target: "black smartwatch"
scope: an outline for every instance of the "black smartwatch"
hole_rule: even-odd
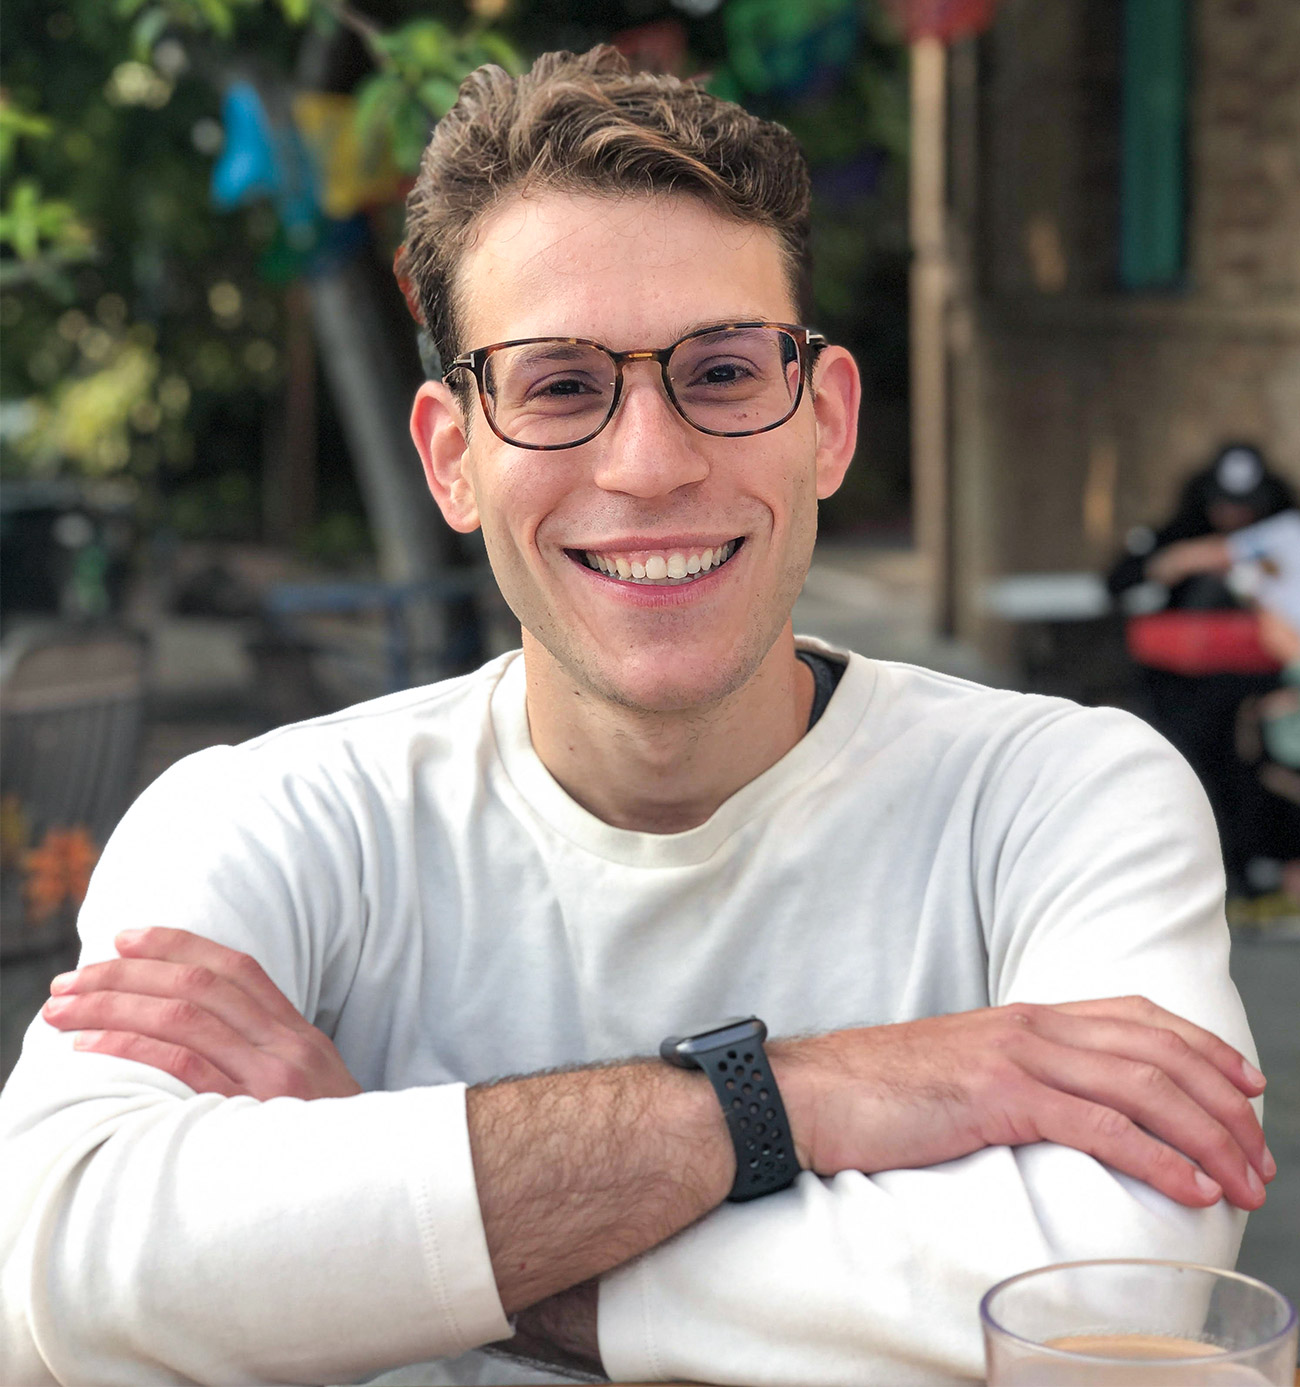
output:
[[[788,1120],[763,1044],[768,1032],[763,1020],[754,1017],[732,1018],[706,1030],[666,1038],[659,1047],[662,1059],[679,1068],[704,1070],[720,1099],[735,1150],[737,1167],[729,1201],[742,1202],[789,1187],[799,1172]]]

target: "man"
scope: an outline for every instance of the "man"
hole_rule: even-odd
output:
[[[449,378],[419,391],[411,425],[433,495],[453,527],[482,527],[496,578],[523,625],[524,649],[466,677],[189,758],[141,798],[105,852],[83,911],[84,966],[61,981],[5,1096],[7,1381],[337,1381],[436,1358],[407,1381],[500,1381],[508,1365],[467,1352],[490,1342],[631,1378],[687,1376],[713,1381],[938,1383],[978,1373],[977,1298],[993,1280],[1027,1266],[1093,1253],[1181,1256],[1227,1264],[1274,1168],[1250,1102],[1264,1086],[1231,982],[1211,819],[1189,770],[1135,719],[1002,693],[793,640],[789,614],[811,557],[817,500],[836,489],[853,451],[859,380],[851,357],[796,323],[807,241],[807,173],[790,136],[686,84],[628,73],[612,50],[544,57],[524,79],[481,69],[435,134],[410,205],[408,267]]]

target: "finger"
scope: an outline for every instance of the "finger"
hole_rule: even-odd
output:
[[[256,1045],[270,1045],[282,1034],[285,1026],[247,993],[202,964],[181,964],[148,959],[118,959],[87,965],[53,980],[50,989],[54,996],[87,995],[99,991],[188,1000],[212,1014]]]
[[[1139,1180],[1181,1204],[1195,1208],[1208,1207],[1223,1195],[1222,1187],[1169,1146],[1141,1130],[1135,1123],[1118,1111],[1059,1091],[1049,1091],[1038,1104],[1038,1125],[1042,1138],[1083,1152],[1118,1171]],[[1260,1200],[1246,1207],[1256,1207]]]
[[[1048,1007],[1034,1028],[1040,1037],[1077,1049],[1106,1054],[1160,1069],[1193,1101],[1225,1127],[1266,1181],[1276,1173],[1259,1120],[1246,1094],[1174,1030],[1111,1017],[1070,1015]]]
[[[1133,996],[1066,1003],[1053,1006],[1052,1010],[1069,1014],[1113,1016],[1171,1030],[1218,1069],[1239,1088],[1253,1097],[1263,1091],[1266,1081],[1265,1076],[1236,1049],[1212,1033],[1140,996]]]
[[[130,1033],[193,1052],[247,1090],[255,1081],[264,1053],[218,1018],[188,1001],[111,992],[96,992],[51,998],[42,1009],[43,1017],[59,1030],[98,1030]]]
[[[123,957],[144,958],[205,967],[244,991],[278,1020],[296,1030],[309,1024],[253,957],[190,931],[160,927],[152,927],[142,930],[123,931],[115,937],[115,946]]]
[[[1113,1112],[1131,1126],[1135,1123],[1181,1154],[1190,1158],[1221,1187],[1226,1196],[1240,1208],[1254,1209],[1264,1201],[1264,1186],[1246,1152],[1227,1128],[1191,1098],[1159,1066],[1045,1041],[1019,1058],[1027,1073],[1044,1085]]]
[[[198,1093],[216,1093],[225,1096],[235,1096],[244,1092],[240,1085],[205,1058],[181,1046],[131,1032],[99,1031],[81,1031],[74,1039],[74,1047],[79,1050],[110,1055],[138,1062],[166,1072]]]

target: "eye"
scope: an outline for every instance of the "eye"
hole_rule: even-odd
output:
[[[572,378],[547,382],[536,393],[552,396],[566,396],[581,393],[585,387],[582,381]]]
[[[529,382],[519,395],[524,402],[541,404],[574,399],[581,396],[602,393],[597,385],[589,378],[580,374],[560,375],[556,374]]]
[[[712,366],[703,373],[703,379],[705,383],[727,384],[733,383],[744,375],[749,373],[739,363],[731,362]]]
[[[692,373],[689,383],[692,386],[732,386],[753,378],[755,374],[752,364],[740,359],[716,360],[699,364]]]

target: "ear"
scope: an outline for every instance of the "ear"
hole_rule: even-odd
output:
[[[465,425],[460,403],[446,383],[429,381],[416,394],[410,418],[411,435],[422,462],[428,487],[448,524],[458,532],[469,533],[480,526],[477,502],[467,469]]]
[[[820,353],[813,375],[813,405],[817,434],[816,475],[818,499],[826,499],[839,488],[854,454],[857,437],[857,425],[861,394],[860,376],[856,362],[846,349],[831,345]]]

